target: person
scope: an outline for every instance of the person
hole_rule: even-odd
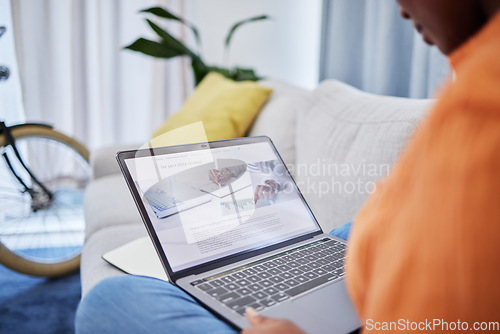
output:
[[[367,331],[413,332],[417,330],[433,332],[458,331],[498,332],[500,301],[500,287],[497,280],[500,275],[500,204],[500,93],[500,0],[398,0],[403,18],[411,20],[426,42],[435,45],[448,56],[457,77],[441,93],[439,100],[400,158],[391,175],[384,180],[367,202],[356,219],[349,237],[346,281],[349,292]],[[127,329],[184,333],[198,332],[233,333],[233,329],[213,316],[189,297],[171,285],[151,279],[128,277],[105,280],[84,298],[78,310],[76,324],[77,332],[111,332]],[[246,314],[252,326],[242,333],[302,333],[301,329],[288,320],[265,318],[250,309]]]

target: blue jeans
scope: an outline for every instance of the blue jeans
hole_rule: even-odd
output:
[[[76,318],[76,333],[174,333],[178,334],[189,333],[237,333],[237,331],[205,309],[188,295],[171,284],[154,278],[127,275],[109,278],[100,282],[87,294],[78,307]],[[330,232],[330,234],[346,240],[352,223],[348,223]]]

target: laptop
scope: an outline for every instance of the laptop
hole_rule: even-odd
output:
[[[263,136],[120,152],[116,155],[118,162],[169,280],[193,297],[209,310],[238,329],[248,328],[249,324],[244,315],[246,307],[251,306],[264,316],[290,319],[308,333],[350,333],[362,326],[346,290],[344,275],[345,242],[323,232],[270,139]],[[157,206],[176,207],[176,198],[193,204],[171,210],[168,215],[158,214]],[[162,194],[153,200],[147,195],[161,188]],[[223,197],[220,188],[225,188]],[[211,187],[210,182],[218,184]]]

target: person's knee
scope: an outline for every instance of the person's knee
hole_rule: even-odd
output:
[[[113,301],[113,299],[120,298],[121,294],[115,292],[123,278],[121,277],[113,277],[102,281],[92,288],[81,301],[78,307],[75,320],[75,329],[77,333],[89,333],[93,331],[93,327],[97,325],[101,326],[103,320],[107,317],[106,313],[110,312],[114,309],[113,304],[119,303],[119,301]]]
[[[128,327],[123,329],[125,330],[133,328],[140,332],[145,323],[153,323],[160,320],[159,315],[177,311],[184,308],[186,303],[193,303],[192,299],[179,289],[167,282],[152,278],[129,275],[125,275],[105,279],[92,288],[82,300],[77,310],[75,325],[77,333],[116,332],[121,325],[126,323]]]
[[[128,313],[133,312],[128,308],[134,307],[135,303],[133,295],[141,296],[137,288],[140,284],[141,279],[130,275],[112,277],[104,280],[93,287],[81,301],[78,307],[75,320],[75,328],[77,333],[88,333],[105,332],[108,328],[112,333],[116,328],[114,319],[119,319],[124,317]]]
[[[348,222],[336,228],[329,232],[329,234],[335,236],[344,240],[347,240],[349,236],[352,224],[352,222]]]
[[[90,290],[81,302],[77,311],[75,326],[77,334],[90,333],[145,333],[170,332],[174,333],[185,332],[199,332],[200,328],[205,328],[210,332],[216,331],[233,333],[232,329],[209,313],[184,292],[171,284],[157,279],[127,275],[104,280]]]

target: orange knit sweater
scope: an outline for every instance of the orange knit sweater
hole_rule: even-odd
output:
[[[456,81],[445,87],[438,102],[399,160],[392,173],[378,188],[377,192],[370,198],[355,221],[350,239],[347,264],[347,285],[357,309],[365,324],[365,331],[394,333],[419,331],[465,333],[464,326],[471,330],[479,326],[486,327],[479,322],[500,322],[500,12],[477,34],[451,55],[450,60],[456,72]],[[500,332],[494,323],[488,329],[473,332]]]

